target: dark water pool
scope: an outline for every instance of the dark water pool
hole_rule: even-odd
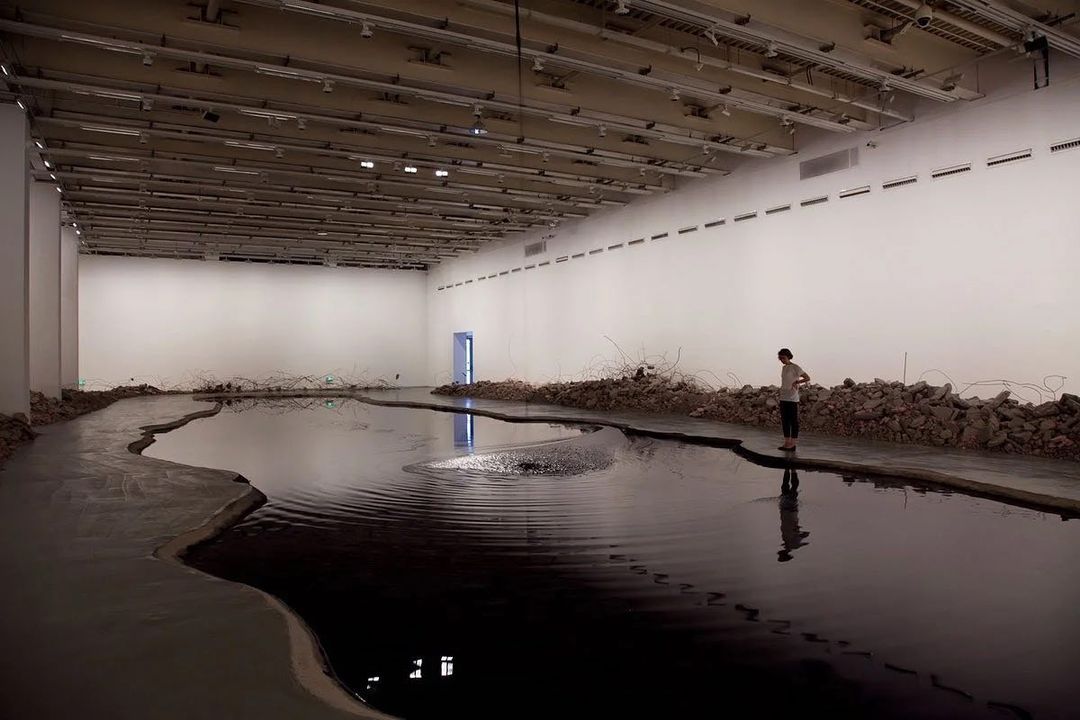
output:
[[[1080,523],[966,495],[810,472],[789,473],[748,464],[729,451],[544,424],[516,424],[452,414],[333,401],[304,407],[258,406],[205,419],[159,438],[146,454],[175,461],[238,470],[269,497],[268,504],[190,556],[189,563],[209,573],[257,586],[281,598],[307,621],[319,638],[341,682],[376,707],[407,718],[772,717],[960,718],[991,717],[1077,718],[1080,708]]]

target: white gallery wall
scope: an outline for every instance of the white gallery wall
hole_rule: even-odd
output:
[[[828,137],[800,149],[799,156],[744,167],[728,177],[705,181],[449,262],[429,273],[429,384],[451,381],[453,332],[474,332],[476,378],[579,379],[620,357],[612,341],[632,357],[663,355],[714,384],[777,382],[776,349],[787,345],[816,381],[833,385],[846,377],[902,379],[907,355],[906,378],[945,382],[939,369],[960,384],[999,380],[1042,383],[1045,375],[1067,375],[1064,389],[1080,393],[1080,226],[1080,148],[1051,153],[1050,144],[1080,137],[1080,82],[1058,69],[1054,86],[1032,92],[1028,65],[1019,63],[1015,83],[979,102],[943,108],[890,130]],[[798,162],[851,146],[859,149],[858,166],[800,182]],[[547,253],[525,259],[522,245],[547,237]],[[991,157],[1031,149],[1030,159],[987,165]],[[969,163],[970,170],[932,179],[932,171]],[[883,182],[913,177],[918,181],[885,190]],[[997,387],[973,387],[968,394],[996,394]],[[869,191],[842,198],[841,192],[864,187]],[[829,200],[803,207],[800,202],[826,196]],[[757,212],[756,217],[735,223],[735,216]]]
[[[83,255],[79,262],[79,297],[80,371],[88,389],[144,381],[166,388],[192,388],[207,379],[260,378],[334,375],[337,382],[375,382],[381,379],[406,385],[419,385],[425,381],[426,319],[425,276],[408,272],[207,261],[189,261]]]

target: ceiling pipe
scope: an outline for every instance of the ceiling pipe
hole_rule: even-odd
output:
[[[473,50],[514,57],[520,53],[524,59],[573,71],[611,79],[668,94],[674,89],[685,95],[727,104],[741,110],[841,133],[853,132],[857,129],[848,124],[790,110],[770,103],[784,101],[758,95],[756,98],[736,89],[715,90],[704,82],[688,80],[683,76],[654,68],[649,74],[642,74],[639,67],[623,61],[591,54],[562,46],[555,52],[464,33],[400,20],[381,14],[362,12],[300,0],[239,0],[261,6],[279,7],[284,10],[352,24],[367,22],[377,23],[379,27],[411,37],[421,37],[454,44]]]
[[[521,113],[576,125],[605,123],[608,129],[679,144],[710,148],[718,151],[757,157],[771,157],[777,154],[790,154],[791,150],[769,151],[766,144],[731,137],[741,145],[710,140],[714,135],[674,126],[664,126],[653,121],[635,119],[553,103],[537,102],[530,104],[499,100],[488,94],[481,97],[462,91],[449,91],[407,86],[399,83],[370,80],[334,73],[306,70],[214,54],[124,40],[7,20],[0,20],[0,30],[21,35],[84,44],[98,49],[140,55],[149,53],[189,62],[206,62],[214,65],[249,71],[277,78],[319,83],[332,82],[384,93],[404,95],[445,104],[471,107],[476,106],[511,114]]]
[[[712,13],[701,12],[664,0],[634,0],[636,8],[693,25],[722,36],[759,45],[771,45],[777,52],[873,81],[882,86],[943,102],[952,102],[961,98],[957,94],[926,83],[868,65],[860,55],[835,47],[827,51],[823,49],[828,43],[774,28],[752,19],[739,18],[733,13],[716,10]]]
[[[911,116],[873,102],[805,83],[795,79],[714,57],[707,54],[666,44],[561,17],[523,8],[521,17],[545,24],[593,36],[605,41],[650,52],[679,57],[695,64],[700,64],[790,88],[906,122],[913,120]],[[514,8],[510,5],[492,0],[459,0],[462,4],[483,10],[513,16]],[[869,124],[853,118],[853,126],[857,129],[872,129]]]

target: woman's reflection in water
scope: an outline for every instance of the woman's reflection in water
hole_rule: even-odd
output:
[[[799,479],[795,468],[785,468],[779,500],[780,522],[780,529],[782,541],[782,548],[778,553],[778,562],[786,562],[791,560],[793,551],[807,544],[806,539],[810,533],[800,529],[798,514],[798,495]]]

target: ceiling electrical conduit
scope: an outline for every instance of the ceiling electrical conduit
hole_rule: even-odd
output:
[[[718,89],[701,81],[691,81],[684,76],[655,69],[648,74],[641,74],[640,67],[614,58],[596,56],[560,46],[557,52],[504,42],[466,33],[400,20],[381,14],[361,12],[299,0],[240,0],[249,4],[281,8],[286,10],[354,24],[369,22],[387,30],[411,37],[422,37],[455,44],[473,50],[514,57],[519,53],[529,61],[538,59],[546,64],[667,93],[675,90],[692,97],[724,103],[744,111],[783,119],[836,132],[851,132],[857,129],[848,124],[808,114],[790,111],[785,107],[770,104],[769,100],[786,105],[783,101],[762,96],[753,97],[731,88]]]
[[[680,127],[666,126],[652,121],[635,119],[551,103],[533,102],[528,104],[494,98],[491,92],[482,96],[470,95],[466,89],[451,91],[414,87],[397,82],[386,82],[327,72],[301,69],[221,55],[93,35],[38,25],[0,19],[0,30],[14,34],[84,44],[98,49],[140,55],[157,55],[189,62],[204,62],[216,66],[233,68],[284,79],[318,83],[331,82],[385,93],[409,96],[440,103],[463,106],[479,106],[510,114],[521,113],[576,125],[605,125],[608,129],[679,144],[756,157],[769,157],[792,152],[784,148],[771,149],[767,144],[735,139],[742,145],[710,140],[711,135]]]

